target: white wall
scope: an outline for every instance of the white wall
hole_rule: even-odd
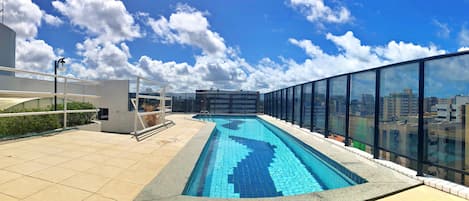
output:
[[[128,111],[128,104],[129,84],[129,80],[102,80],[98,88],[98,93],[101,97],[99,105],[100,108],[109,108],[109,120],[101,120],[102,131],[107,132],[125,133],[129,133],[133,131],[134,119],[134,113]]]

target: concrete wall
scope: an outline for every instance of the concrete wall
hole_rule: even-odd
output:
[[[43,92],[54,92],[54,83],[53,81],[24,78],[20,78],[11,76],[0,75],[0,90],[26,91]],[[67,89],[67,93],[81,94],[92,95],[97,95],[97,85],[91,85],[77,84],[69,83]],[[97,106],[100,100],[95,98],[73,97],[68,97],[67,99],[68,101],[87,102],[91,103],[96,106]],[[57,87],[58,94],[59,93],[63,92],[63,84],[60,78]],[[59,97],[57,103],[62,103]]]
[[[13,69],[15,66],[15,50],[16,44],[15,37],[16,39],[16,34],[13,30],[1,23],[0,24],[0,66],[12,67]],[[0,75],[14,75],[14,73],[4,71],[0,71]]]
[[[0,90],[9,90],[24,91],[47,92],[54,92],[54,83],[53,79],[48,80],[44,80],[25,78],[16,77],[0,75]],[[69,81],[67,89],[68,94],[69,93],[81,94],[96,95],[97,93],[97,85],[91,85],[87,83],[75,84]],[[58,79],[57,88],[58,93],[63,92],[63,84],[62,79]]]
[[[129,80],[105,80],[101,82],[98,88],[98,93],[101,97],[99,105],[100,108],[109,108],[109,120],[101,120],[101,125],[102,131],[107,132],[125,133],[129,133],[133,131],[134,119],[134,114],[135,113],[128,111]]]

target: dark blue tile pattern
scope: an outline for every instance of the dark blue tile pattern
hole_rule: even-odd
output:
[[[235,193],[239,193],[241,198],[269,197],[278,196],[283,196],[282,192],[277,191],[268,169],[273,160],[276,146],[270,144],[266,142],[235,136],[230,136],[230,138],[246,146],[253,151],[245,158],[238,163],[238,166],[233,169],[233,174],[228,176],[228,179],[230,183],[234,184]]]
[[[225,128],[233,130],[238,130],[240,129],[240,125],[244,123],[244,121],[240,120],[230,120],[229,123],[228,123],[221,125]]]

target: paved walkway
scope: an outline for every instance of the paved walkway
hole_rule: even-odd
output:
[[[8,201],[24,200],[31,201],[73,201],[77,200],[96,201],[101,200],[105,201],[114,200],[122,201],[131,200],[143,189],[193,136],[203,127],[203,123],[185,119],[189,115],[172,115],[167,118],[174,121],[176,125],[162,132],[143,141],[138,142],[129,135],[107,134],[98,132],[74,131],[54,136],[33,138],[11,143],[0,144],[0,201]]]

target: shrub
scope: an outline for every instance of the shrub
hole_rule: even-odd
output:
[[[63,127],[63,114],[50,114],[46,115],[27,116],[15,117],[6,117],[0,118],[0,137],[20,135],[34,133],[39,133],[52,130]],[[95,114],[93,113],[76,113],[67,115],[68,123],[67,121],[68,126],[76,126],[90,123]],[[73,102],[67,103],[67,109],[71,110],[75,110],[94,109],[93,105],[89,103]],[[48,111],[52,111],[52,107],[47,109],[24,109],[10,110],[0,111],[0,113],[7,113],[30,112]],[[56,106],[58,110],[63,110],[63,105],[61,104]]]

